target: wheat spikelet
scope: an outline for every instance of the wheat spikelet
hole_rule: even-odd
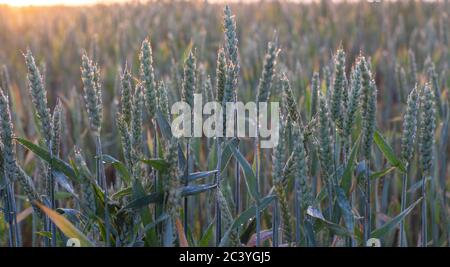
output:
[[[338,127],[342,128],[343,119],[342,104],[344,99],[343,97],[343,93],[346,89],[345,88],[345,54],[343,50],[339,49],[335,57],[335,69],[334,78],[333,89],[331,97],[331,114],[333,119]]]
[[[94,134],[99,135],[101,127],[102,119],[102,113],[101,88],[99,88],[98,68],[94,64],[87,56],[86,54],[83,54],[82,59],[82,66],[81,68],[84,93],[84,97],[89,118],[91,130]]]
[[[216,100],[220,103],[224,102],[223,101],[224,94],[226,81],[227,77],[227,64],[225,54],[222,48],[221,48],[218,53],[217,59],[216,76]]]
[[[50,147],[50,143],[52,139],[52,128],[50,111],[47,105],[47,93],[44,87],[43,78],[39,70],[36,65],[34,58],[30,50],[27,50],[25,57],[27,69],[27,81],[36,113],[44,139],[48,147]]]
[[[319,73],[314,71],[311,84],[311,118],[313,118],[316,114],[318,109],[319,97],[320,86]]]
[[[361,79],[361,75],[360,71],[359,64],[356,64],[353,69],[351,73],[350,88],[350,93],[348,105],[345,118],[344,119],[343,135],[345,142],[350,137],[353,125],[356,117],[356,113],[358,109],[360,101]]]
[[[153,65],[152,50],[150,42],[147,38],[142,42],[141,51],[139,56],[140,62],[140,77],[142,82],[143,82],[145,98],[145,102],[150,118],[154,118],[155,114],[156,102],[156,90],[154,72]]]
[[[267,52],[265,56],[261,78],[260,77],[257,93],[257,102],[267,102],[270,96],[270,88],[273,80],[275,68],[276,60],[279,51],[276,46],[273,42],[269,42]]]
[[[436,127],[435,108],[433,92],[428,84],[426,84],[420,97],[420,118],[419,137],[420,161],[422,170],[425,175],[430,175],[432,166],[433,158],[434,135],[435,127]]]
[[[361,105],[362,127],[362,152],[366,160],[370,160],[371,148],[373,141],[373,135],[375,130],[376,120],[375,116],[376,114],[376,99],[377,91],[376,87],[375,82],[372,77],[368,64],[363,56],[360,60],[361,77],[362,81],[361,90]]]
[[[157,93],[158,91],[158,107],[164,116],[168,119],[170,119],[170,115],[169,104],[167,93],[167,89],[164,82],[162,81],[159,82]]]
[[[11,115],[9,107],[9,102],[2,89],[0,87],[0,133],[2,148],[3,155],[5,176],[6,176],[9,183],[13,183],[17,179],[24,191],[29,201],[32,202],[36,200],[40,200],[39,196],[37,192],[31,179],[25,173],[17,164],[15,156],[15,146],[13,142],[13,126],[11,120]]]
[[[418,98],[417,87],[415,87],[410,93],[408,97],[406,111],[404,116],[403,125],[403,129],[401,143],[401,154],[403,161],[407,164],[413,158],[414,148],[414,142],[416,135],[417,125],[418,103]]]
[[[132,79],[130,71],[129,72],[128,68],[126,64],[123,72],[120,77],[121,81],[121,97],[120,101],[121,105],[121,113],[123,117],[124,122],[128,125],[130,125],[131,121],[132,105],[132,86],[131,81]]]

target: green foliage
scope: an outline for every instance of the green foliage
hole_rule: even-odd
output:
[[[385,1],[378,4],[384,12],[374,12],[373,4],[363,1],[357,4],[323,1],[319,4],[301,4],[288,1],[224,5],[207,2],[156,2],[82,7],[36,7],[24,9],[0,6],[2,38],[0,84],[1,89],[0,108],[0,198],[3,215],[0,219],[0,246],[63,246],[67,237],[79,238],[83,246],[240,246],[244,245],[279,246],[364,246],[364,238],[379,237],[385,246],[416,244],[447,246],[450,234],[446,194],[448,187],[449,65],[448,6],[441,1],[406,3],[402,1]],[[282,128],[279,147],[263,150],[253,138],[190,138],[187,150],[187,139],[173,137],[171,104],[182,100],[193,106],[195,92],[223,104],[227,101],[282,101]],[[26,215],[31,205],[42,216]],[[412,19],[410,14],[421,14],[420,19]],[[422,206],[420,215],[416,209],[420,202]],[[18,56],[24,50],[25,61]],[[21,219],[19,224],[14,223],[15,216]]]

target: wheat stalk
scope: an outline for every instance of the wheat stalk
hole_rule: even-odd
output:
[[[418,141],[419,141],[420,159],[420,165],[423,173],[422,184],[422,227],[421,234],[422,246],[426,247],[428,242],[427,235],[427,207],[426,182],[428,177],[432,175],[433,155],[434,137],[435,125],[436,121],[434,97],[430,86],[426,84],[420,96],[420,123]]]
[[[406,207],[406,201],[408,174],[410,166],[409,161],[413,158],[414,154],[414,142],[416,137],[417,125],[418,101],[417,85],[410,93],[408,97],[406,111],[404,116],[403,125],[403,129],[401,143],[401,156],[406,167],[406,171],[403,175],[402,180],[401,211],[404,211]],[[404,221],[402,221],[400,225],[400,246],[403,247],[405,246],[405,236]]]
[[[84,96],[90,124],[90,127],[95,139],[96,151],[96,168],[97,172],[96,174],[97,182],[104,191],[104,206],[105,215],[104,213],[105,227],[105,245],[109,247],[110,245],[110,220],[108,204],[108,190],[106,178],[104,170],[103,161],[102,145],[100,135],[101,126],[103,114],[102,113],[103,110],[100,77],[99,69],[97,65],[90,60],[86,54],[83,54],[82,59],[82,64],[81,68]]]

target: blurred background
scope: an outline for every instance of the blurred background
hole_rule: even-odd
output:
[[[80,75],[81,56],[84,50],[100,64],[103,81],[105,112],[105,134],[116,135],[115,126],[111,123],[117,109],[116,102],[119,90],[119,70],[127,63],[132,69],[133,73],[138,74],[138,53],[142,40],[148,36],[152,42],[156,78],[168,82],[171,102],[179,99],[184,57],[191,48],[195,48],[199,69],[199,81],[210,75],[214,82],[217,51],[223,44],[222,18],[224,3],[211,3],[207,1],[161,1],[151,2],[121,1],[122,3],[76,6],[17,7],[0,4],[0,64],[7,70],[16,110],[15,120],[22,125],[29,138],[34,136],[34,125],[28,121],[33,118],[32,109],[26,107],[30,103],[29,94],[26,90],[26,68],[23,55],[27,48],[31,49],[44,74],[51,109],[58,97],[77,106],[67,110],[84,114],[83,107],[78,104],[82,90]],[[332,72],[332,52],[342,45],[347,54],[348,73],[355,58],[360,52],[369,56],[372,62],[379,91],[379,125],[383,128],[396,130],[393,126],[400,127],[400,115],[404,105],[394,105],[405,100],[405,95],[415,84],[414,72],[418,72],[419,81],[424,82],[427,78],[426,64],[434,63],[445,94],[449,83],[448,67],[450,62],[449,49],[449,21],[450,5],[448,1],[384,1],[380,2],[358,1],[314,1],[310,3],[267,1],[242,3],[231,1],[231,7],[236,16],[241,62],[241,79],[238,97],[245,101],[254,99],[265,52],[268,41],[277,38],[281,51],[279,58],[279,68],[287,72],[301,104],[305,104],[304,97],[314,71],[320,72],[323,78]],[[77,124],[69,122],[68,135],[72,138],[66,147],[82,141]],[[402,68],[407,80],[406,84],[398,79]],[[28,2],[44,3],[49,0]],[[415,63],[410,62],[413,55]],[[11,3],[20,1],[3,1]]]
[[[222,20],[224,3],[220,1],[157,1],[149,3],[133,1],[113,1],[122,3],[92,4],[106,1],[74,0],[70,1],[44,0],[4,0],[0,2],[13,5],[0,5],[0,65],[2,69],[2,81],[8,80],[13,100],[15,129],[18,135],[35,141],[38,136],[34,125],[30,97],[26,85],[26,68],[23,54],[27,48],[31,49],[43,73],[51,109],[55,106],[57,98],[63,99],[66,114],[64,128],[66,139],[62,147],[62,157],[67,160],[75,144],[92,149],[93,144],[82,146],[86,142],[90,142],[84,125],[88,125],[84,109],[80,74],[81,55],[85,51],[99,64],[103,81],[104,125],[104,152],[121,158],[119,140],[114,121],[120,89],[120,71],[127,62],[136,76],[139,72],[138,53],[143,40],[148,37],[152,44],[156,80],[165,80],[170,90],[170,103],[179,100],[183,63],[189,49],[194,48],[198,63],[199,85],[209,76],[215,81],[217,51],[224,43]],[[428,79],[428,68],[433,62],[441,88],[439,93],[443,102],[447,103],[450,84],[449,69],[450,22],[448,16],[450,9],[450,1],[282,1],[242,1],[247,3],[229,1],[236,18],[241,64],[241,76],[238,92],[240,101],[254,100],[268,41],[276,38],[281,50],[277,67],[287,72],[299,104],[303,113],[313,71],[319,72],[324,86],[330,83],[324,77],[330,77],[333,69],[332,56],[341,44],[347,55],[346,70],[348,74],[355,58],[361,53],[370,58],[378,89],[378,125],[395,149],[399,150],[402,118],[407,94],[414,86],[416,80],[423,85]],[[446,161],[448,153],[447,140],[440,138],[443,125],[439,124],[437,131],[440,157],[436,172],[440,186],[446,187],[448,168]],[[379,210],[387,215],[391,209],[398,210],[398,183],[385,178],[380,184],[380,188],[391,188],[396,194],[393,201],[388,197],[389,189],[384,190]],[[272,100],[280,100],[279,86],[274,86]],[[375,169],[382,169],[384,163],[380,159]],[[199,165],[206,170],[206,163],[200,160]],[[28,6],[30,4],[42,4],[48,7]],[[30,158],[23,158],[23,162],[31,162]],[[84,6],[72,6],[77,4],[91,4]],[[63,3],[71,6],[52,5]],[[391,183],[392,187],[382,187]]]

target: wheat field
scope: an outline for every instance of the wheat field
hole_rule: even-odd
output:
[[[82,247],[216,247],[362,247],[379,240],[382,246],[450,246],[449,174],[450,69],[450,3],[446,1],[371,1],[297,3],[281,1],[250,3],[209,3],[205,1],[160,2],[81,6],[21,7],[0,6],[0,246],[64,247],[76,238]],[[180,100],[194,106],[194,94],[223,106],[228,102],[279,103],[278,146],[265,149],[259,137],[176,137],[172,131],[172,105]]]

